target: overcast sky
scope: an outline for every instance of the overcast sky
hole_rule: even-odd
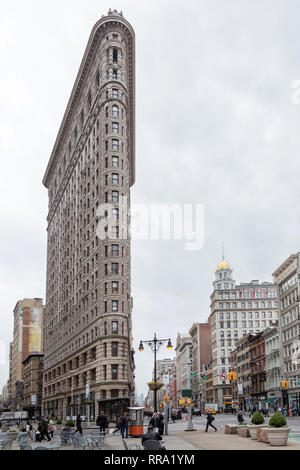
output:
[[[122,10],[136,31],[137,139],[136,143],[137,179],[132,191],[133,203],[200,203],[205,205],[205,244],[199,252],[187,252],[182,241],[134,241],[132,253],[132,276],[134,335],[136,350],[140,339],[150,339],[155,331],[162,338],[170,336],[175,344],[177,332],[187,332],[194,321],[205,321],[209,314],[210,297],[216,267],[221,258],[221,242],[225,242],[225,256],[232,266],[236,281],[271,280],[271,274],[291,253],[299,250],[299,193],[300,105],[292,104],[292,83],[300,78],[299,1],[277,0],[150,0],[119,0],[114,4],[109,1],[89,0],[20,0],[0,1],[0,148],[1,166],[0,189],[0,261],[0,340],[6,344],[6,364],[0,365],[0,386],[8,379],[8,345],[13,333],[13,309],[17,301],[25,297],[45,297],[47,191],[42,185],[42,179],[93,24],[110,8]],[[149,349],[142,354],[136,351],[136,384],[139,393],[145,393],[152,370],[152,354]],[[163,349],[159,358],[173,357]]]

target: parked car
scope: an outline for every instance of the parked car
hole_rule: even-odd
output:
[[[201,409],[199,408],[193,408],[192,410],[192,414],[195,416],[201,416],[202,412],[201,414]]]

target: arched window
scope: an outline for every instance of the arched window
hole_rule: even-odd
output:
[[[112,108],[112,117],[119,117],[119,109],[117,105],[114,105]]]

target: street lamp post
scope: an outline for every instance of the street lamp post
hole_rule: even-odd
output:
[[[151,340],[142,340],[140,341],[139,350],[140,352],[144,351],[144,347],[143,343],[150,347],[154,354],[154,382],[157,382],[157,365],[156,361],[157,353],[162,345],[163,345],[167,342],[168,342],[167,347],[168,350],[172,350],[172,346],[170,338],[168,339],[157,339],[156,332],[153,339]],[[157,412],[157,390],[154,390],[154,412]]]
[[[78,371],[80,374],[85,377],[86,381],[86,398],[89,402],[90,396],[90,391],[88,382],[87,373]],[[90,427],[90,405],[88,402],[88,427]],[[72,381],[71,390],[72,396],[73,394],[73,389],[72,384],[73,386],[73,381]],[[68,372],[74,373],[77,371],[71,370]],[[71,380],[72,380],[72,376],[73,377],[72,375]],[[73,401],[73,398],[72,399]]]

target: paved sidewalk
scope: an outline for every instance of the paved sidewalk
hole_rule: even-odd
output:
[[[197,430],[193,432],[177,431],[175,435],[163,436],[165,443],[166,449],[172,451],[182,451],[187,450],[191,451],[212,450],[275,450],[300,450],[300,442],[289,440],[287,446],[281,447],[274,447],[267,444],[252,440],[251,438],[243,438],[238,435],[225,435],[224,429],[215,432],[213,431],[206,432]],[[117,450],[125,450],[122,440],[120,435],[113,435],[111,434],[106,437],[107,445],[101,449],[110,451]],[[49,443],[43,440],[43,443],[31,442],[30,446],[34,449],[38,446],[60,445],[60,438],[58,434]],[[141,448],[141,439],[136,439],[130,438],[125,441],[129,444],[138,444]],[[61,450],[73,450],[73,445],[61,446]],[[17,441],[13,441],[13,450],[19,450],[19,446],[17,445]]]
[[[195,446],[196,449],[201,450],[296,450],[300,451],[300,442],[293,441],[289,440],[287,446],[270,446],[270,444],[263,443],[256,440],[252,440],[251,438],[243,438],[238,435],[225,435],[224,430],[220,430],[216,432],[212,431],[207,432],[201,431],[189,432],[179,431],[175,432],[177,437],[187,441],[191,444]]]

